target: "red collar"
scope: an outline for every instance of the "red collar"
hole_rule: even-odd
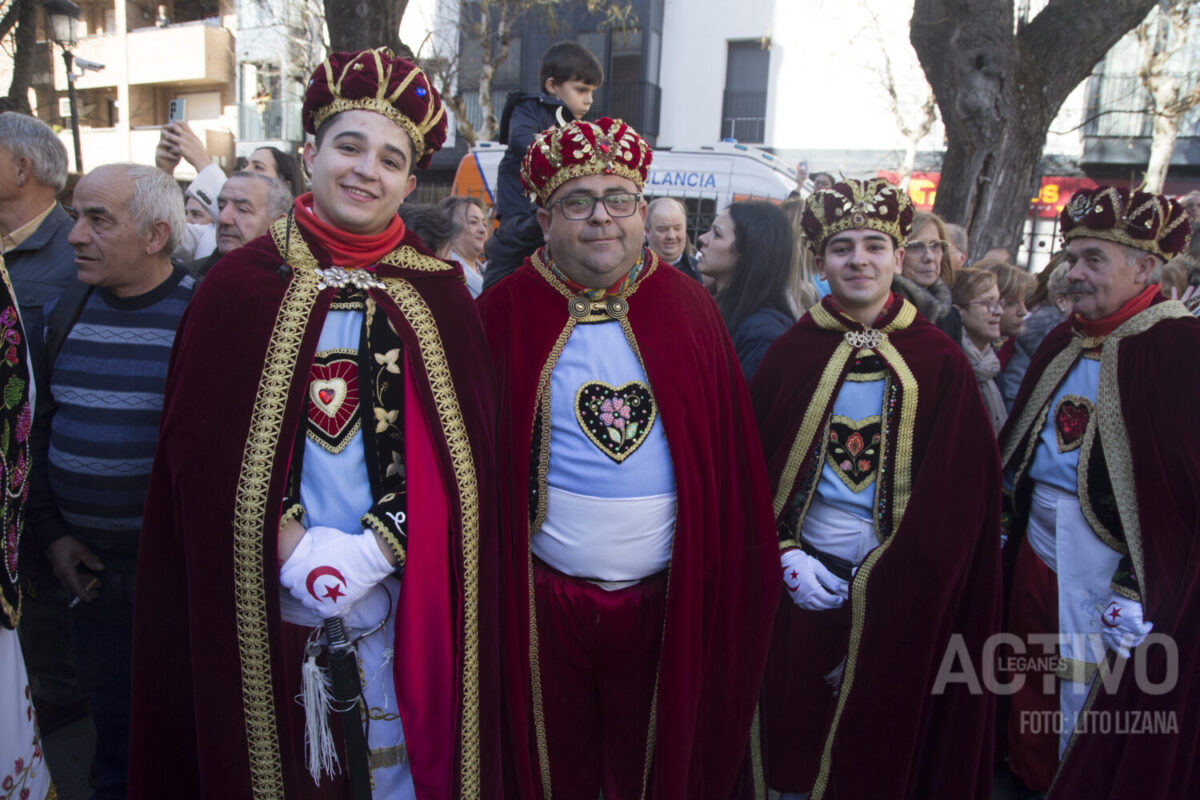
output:
[[[376,235],[360,235],[341,230],[322,221],[313,210],[313,194],[309,192],[298,196],[294,203],[296,223],[316,239],[319,244],[327,251],[334,265],[348,267],[370,267],[379,261],[382,257],[396,248],[405,236],[405,225],[398,215],[393,217],[387,227]]]
[[[1139,294],[1125,303],[1121,308],[1109,315],[1097,320],[1087,320],[1076,314],[1072,317],[1075,328],[1085,336],[1092,338],[1106,336],[1127,320],[1149,307],[1159,295],[1160,288],[1158,284],[1151,284]]]

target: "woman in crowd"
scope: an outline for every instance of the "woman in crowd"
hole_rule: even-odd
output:
[[[795,322],[788,296],[793,250],[792,229],[783,211],[773,203],[762,201],[745,201],[732,204],[719,214],[708,232],[699,237],[700,247],[698,269],[701,274],[714,280],[716,288],[715,300],[734,344],[744,376],[750,378],[772,342]]]
[[[261,147],[252,152],[245,166],[245,170],[256,172],[280,179],[290,187],[294,198],[304,192],[304,181],[295,159],[276,147]]]
[[[944,221],[932,212],[917,212],[914,217],[911,235],[905,244],[902,272],[893,282],[893,290],[905,296],[925,316],[955,338],[955,331],[944,326],[952,305],[950,288],[955,280]]]
[[[442,200],[441,209],[453,224],[449,258],[458,261],[463,268],[467,287],[473,297],[477,297],[482,290],[484,265],[483,259],[484,247],[489,234],[487,209],[478,197],[453,196]]]
[[[800,223],[805,207],[805,201],[798,198],[791,198],[780,204],[780,208],[787,216],[793,232],[794,242],[789,293],[794,315],[798,317],[829,293],[828,283],[820,276],[815,267],[815,257],[807,243]]]
[[[1002,371],[1013,354],[1016,338],[1021,332],[1029,313],[1026,304],[1026,297],[1034,283],[1034,277],[1028,273],[1007,262],[995,259],[983,259],[972,266],[987,270],[996,276],[1000,299],[1004,309],[1000,323],[1000,333],[1001,341],[998,353]]]
[[[1026,301],[1031,313],[1026,317],[1022,330],[1014,338],[1013,354],[1004,366],[998,381],[1007,408],[1011,407],[1032,357],[1048,333],[1070,316],[1072,303],[1066,292],[1068,283],[1067,274],[1070,267],[1065,263],[1066,251],[1059,251],[1037,276],[1034,287]]]
[[[995,434],[999,433],[1007,417],[1007,410],[995,379],[1000,371],[1000,364],[992,342],[1000,336],[1000,322],[1003,312],[996,276],[987,270],[975,268],[964,268],[957,273],[952,291],[952,302],[962,321],[961,345],[973,370]]]

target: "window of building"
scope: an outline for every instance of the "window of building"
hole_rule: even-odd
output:
[[[742,142],[761,143],[765,141],[765,130],[770,51],[761,40],[746,41],[732,41],[728,43],[727,69],[720,138],[732,138]]]

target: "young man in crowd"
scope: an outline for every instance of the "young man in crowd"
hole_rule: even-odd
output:
[[[785,599],[779,608],[764,686],[765,752],[767,784],[787,798],[854,797],[989,798],[991,790],[993,697],[948,678],[946,658],[954,652],[978,665],[987,638],[999,624],[999,470],[995,442],[970,369],[960,349],[890,288],[900,268],[914,213],[908,195],[882,179],[845,180],[810,196],[801,221],[818,270],[831,292],[768,350],[751,387],[774,498]]]
[[[333,54],[312,74],[303,105],[303,125],[315,138],[304,151],[313,188],[262,238],[229,254],[208,274],[182,326],[170,374],[141,550],[135,637],[131,795],[143,797],[345,797],[347,773],[360,764],[375,798],[499,797],[499,674],[493,618],[496,562],[491,457],[494,384],[477,314],[455,268],[427,253],[395,213],[446,136],[441,101],[422,70],[384,49]],[[353,748],[357,709],[328,731],[323,724],[317,651],[337,641],[337,617],[358,654],[367,750]],[[298,702],[303,673],[310,724]],[[348,745],[326,738],[341,727]]]
[[[648,144],[626,123],[604,118],[546,131],[533,142],[522,166],[523,185],[537,197],[537,219],[547,242],[513,274],[480,296],[479,302],[503,387],[501,406],[511,531],[507,600],[515,627],[505,642],[512,675],[531,677],[512,684],[514,736],[535,743],[529,758],[518,761],[512,797],[613,798],[729,798],[746,750],[771,621],[778,598],[771,518],[762,463],[741,371],[716,308],[704,289],[642,247],[646,206],[640,195],[652,155]]]
[[[1047,649],[1057,656],[1055,671],[1023,674],[1023,687],[1013,696],[1009,727],[1010,768],[1028,786],[1056,798],[1137,796],[1190,798],[1200,792],[1200,775],[1187,766],[1200,730],[1194,688],[1200,676],[1200,658],[1197,654],[1200,508],[1194,486],[1200,459],[1200,437],[1189,423],[1200,400],[1200,375],[1187,366],[1200,350],[1200,324],[1180,302],[1164,300],[1159,283],[1163,264],[1187,248],[1191,227],[1181,204],[1162,195],[1103,186],[1078,191],[1061,211],[1060,224],[1066,243],[1072,318],[1050,332],[1030,364],[1001,439],[1002,458],[1012,489],[1011,545],[1017,548],[1008,630],[1020,637],[1031,662],[1044,663]]]

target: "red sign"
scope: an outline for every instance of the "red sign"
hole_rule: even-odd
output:
[[[1096,181],[1086,177],[1058,176],[1044,176],[1041,180],[1041,186],[1038,195],[1030,199],[1034,215],[1044,218],[1056,218],[1071,196],[1080,188],[1094,188],[1098,185]],[[917,208],[927,211],[932,209],[940,180],[940,173],[913,173],[908,183],[908,194]],[[893,172],[880,171],[878,175],[893,181],[897,181],[898,175]]]

